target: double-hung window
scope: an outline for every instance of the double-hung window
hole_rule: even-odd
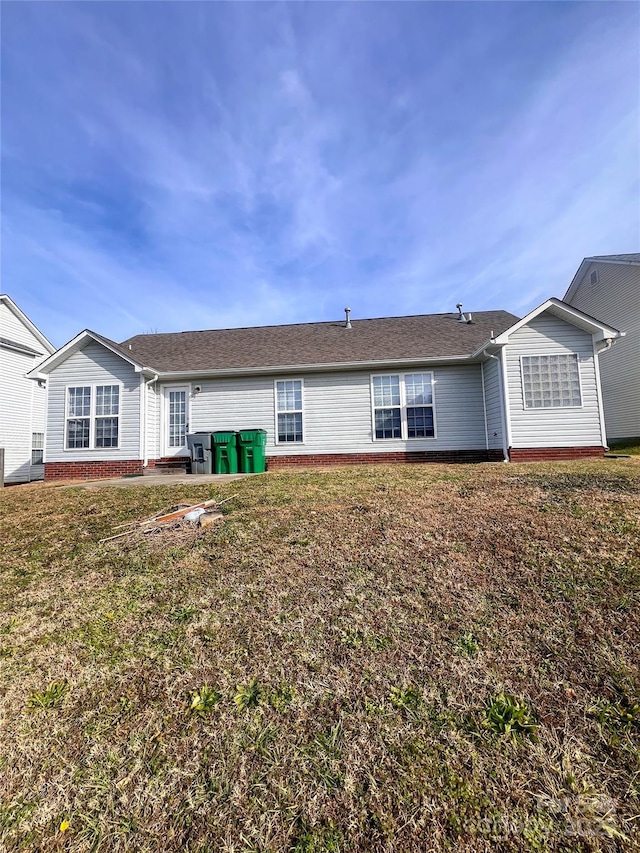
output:
[[[276,380],[275,394],[276,398],[277,443],[303,443],[303,409],[302,405],[303,393],[303,382],[300,378],[293,380]]]
[[[375,440],[431,438],[435,438],[435,424],[433,390],[433,376],[431,372],[375,375],[372,378],[372,390],[374,430]]]
[[[31,465],[39,465],[43,464],[44,438],[44,433],[34,432],[32,436]]]
[[[119,397],[120,389],[118,385],[96,386],[95,426],[95,448],[118,448],[119,422]]]
[[[81,387],[71,387],[67,389],[67,411],[66,434],[66,449],[81,449],[90,447],[91,405],[91,386],[83,386]]]
[[[578,358],[577,354],[559,354],[557,355],[521,356],[521,365],[525,409],[578,407],[582,406]]]
[[[80,386],[67,388],[65,444],[66,449],[90,449],[117,448],[119,444],[120,385],[98,385],[96,386]]]

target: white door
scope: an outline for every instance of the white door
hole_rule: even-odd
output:
[[[186,436],[189,429],[189,386],[165,386],[163,390],[164,402],[164,446],[163,455],[168,457],[175,456],[184,456],[189,454]]]

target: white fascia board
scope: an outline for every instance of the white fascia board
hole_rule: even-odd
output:
[[[552,297],[543,303],[498,336],[487,344],[507,344],[511,335],[535,318],[546,311],[551,311],[553,315],[565,320],[592,334],[595,341],[610,339],[614,340],[625,335],[618,330],[606,325],[562,301]]]
[[[0,294],[0,301],[5,303],[7,306],[22,323],[38,340],[48,353],[52,354],[56,351],[53,345],[38,328],[21,310],[7,294]]]
[[[420,366],[432,366],[467,363],[471,362],[472,357],[468,355],[437,358],[419,358],[355,362],[324,363],[258,367],[215,369],[216,368],[194,371],[180,371],[168,372],[156,371],[152,368],[145,367],[142,371],[151,374],[157,373],[161,380],[187,380],[193,378],[208,378],[284,374],[292,374],[360,370],[365,371],[373,369]]]
[[[132,358],[128,358],[121,352],[109,345],[107,341],[89,330],[84,330],[56,351],[35,368],[27,374],[27,378],[38,379],[46,379],[47,375],[74,352],[80,349],[88,339],[94,341],[112,352],[119,357],[133,365],[137,372],[141,372],[144,367]]]

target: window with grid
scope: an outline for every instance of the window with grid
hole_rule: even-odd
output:
[[[401,417],[400,378],[399,374],[390,376],[375,376],[373,380],[375,435],[377,439],[384,439],[401,438]]]
[[[119,424],[119,395],[120,389],[118,385],[96,386],[95,433],[95,448],[116,448],[118,444]]]
[[[549,408],[578,407],[582,405],[580,385],[578,356],[574,354],[563,355],[521,356],[521,362],[523,389],[525,408]]]
[[[120,385],[98,385],[98,386],[67,387],[66,449],[84,449],[117,448],[119,443],[120,391]]]
[[[435,438],[435,424],[433,402],[432,373],[409,373],[409,374],[381,375],[372,377],[374,416],[374,433],[377,440],[392,439]]]
[[[302,403],[303,383],[301,379],[296,380],[280,380],[276,382],[277,439],[279,443],[303,442],[303,422]]]
[[[43,464],[44,434],[45,433],[32,433],[32,440],[31,463],[33,465],[39,465]]]
[[[67,392],[66,448],[71,449],[89,448],[90,444],[91,398],[91,387],[86,385],[81,387],[68,387]]]

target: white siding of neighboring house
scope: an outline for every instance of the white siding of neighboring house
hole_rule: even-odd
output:
[[[4,302],[0,302],[0,336],[43,353],[43,356],[35,356],[0,346],[0,446],[5,449],[4,472],[4,483],[18,483],[41,479],[43,475],[42,466],[31,466],[32,432],[44,432],[44,419],[45,389],[38,386],[35,382],[24,375],[48,354],[40,341],[14,314]]]
[[[51,371],[48,380],[48,406],[45,462],[67,462],[101,460],[140,460],[140,389],[141,377],[129,363],[96,342],[90,342],[82,349],[74,353]],[[66,387],[100,384],[113,384],[122,383],[121,391],[119,435],[120,445],[118,449],[106,448],[65,450],[65,411]]]
[[[607,434],[608,439],[640,437],[640,266],[630,264],[591,262],[569,301],[571,305],[627,334],[616,341],[612,348],[599,356],[603,401]],[[597,269],[599,281],[595,284],[590,284],[590,273]]]
[[[489,449],[501,449],[503,445],[503,408],[500,375],[500,361],[491,358],[483,363],[485,395],[485,402],[487,425],[487,440]]]
[[[274,377],[198,380],[202,390],[190,400],[190,431],[262,428],[268,433],[267,455],[380,452],[485,449],[486,442],[480,365],[433,367],[434,379],[435,413],[437,439],[372,440],[371,373],[362,371],[306,374],[278,378],[303,378],[304,443],[275,444]],[[431,368],[412,368],[410,373]]]
[[[512,335],[506,350],[508,391],[512,446],[516,448],[602,446],[602,440],[592,335],[545,311]],[[521,373],[520,356],[563,354],[578,353],[582,398],[582,408],[555,408],[525,409]]]

